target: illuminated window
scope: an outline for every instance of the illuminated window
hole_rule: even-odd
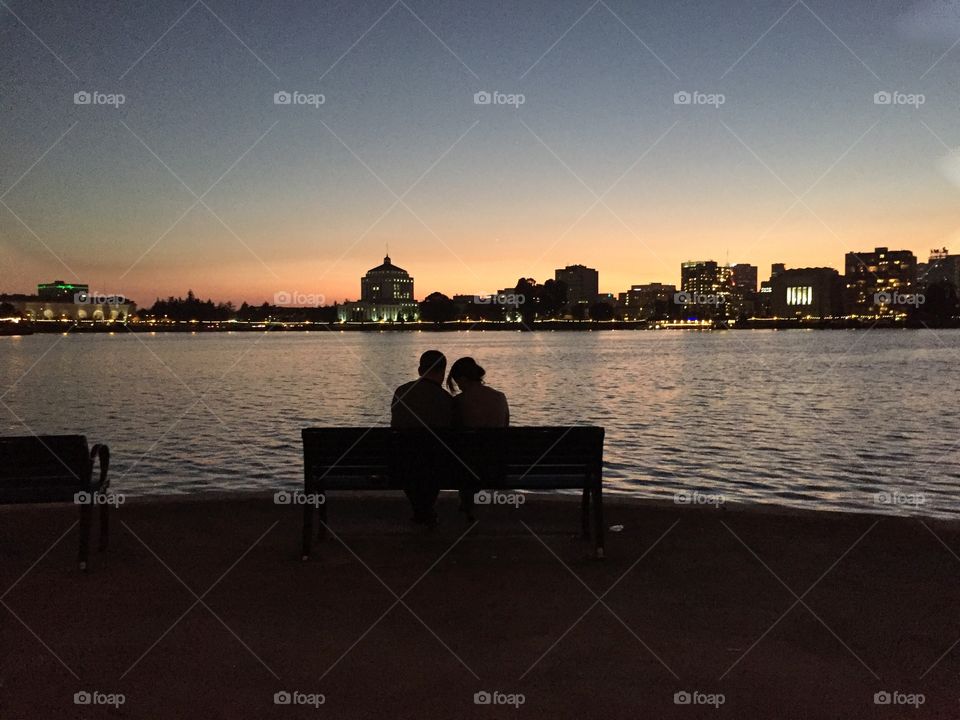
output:
[[[808,286],[802,287],[788,287],[786,297],[787,305],[798,306],[812,305],[812,287]]]

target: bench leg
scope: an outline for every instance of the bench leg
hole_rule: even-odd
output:
[[[590,536],[590,489],[584,487],[581,503],[581,537],[587,540]]]
[[[602,503],[602,486],[598,486],[593,492],[593,505],[594,537],[596,556],[599,560],[604,557],[604,525]]]
[[[303,509],[302,551],[302,560],[306,560],[310,557],[313,531],[313,508],[309,503],[305,503]]]
[[[103,551],[108,548],[109,540],[109,522],[110,514],[109,505],[106,501],[105,497],[102,497],[103,501],[100,507],[100,530],[98,551]]]
[[[320,522],[317,532],[317,540],[320,541],[326,539],[328,527],[327,522],[327,514],[326,505],[327,497],[325,493],[318,494],[321,500],[321,502],[318,507],[318,511]]]
[[[87,567],[89,551],[89,538],[91,526],[92,506],[92,496],[89,502],[81,504],[80,509],[79,532],[79,544],[78,561],[80,570],[85,571]]]
[[[460,503],[460,511],[464,512],[467,524],[472,524],[476,522],[475,515],[476,510],[475,495],[479,490],[472,487],[465,487],[458,491]]]

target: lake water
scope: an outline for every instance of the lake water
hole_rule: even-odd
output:
[[[470,354],[486,367],[488,383],[508,394],[514,425],[596,424],[606,427],[605,482],[610,491],[670,499],[678,492],[704,494],[698,500],[748,501],[811,508],[960,517],[960,411],[960,331],[893,330],[855,331],[626,331],[517,333],[476,331],[455,333],[318,331],[309,333],[46,335],[0,339],[0,432],[6,435],[80,433],[111,446],[113,489],[130,495],[292,487],[302,482],[301,427],[387,424],[393,388],[412,377],[421,351],[436,346],[451,359]]]

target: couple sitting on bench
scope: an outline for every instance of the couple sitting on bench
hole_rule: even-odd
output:
[[[445,428],[496,428],[509,426],[509,411],[506,395],[484,384],[485,370],[471,357],[463,357],[454,362],[446,379],[447,390],[443,386],[447,360],[439,350],[428,350],[420,357],[418,379],[401,385],[394,393],[391,408],[391,427],[396,429]],[[439,491],[439,478],[425,475],[406,491],[413,510],[413,522],[430,527],[436,526],[438,520],[435,506]],[[461,494],[461,508],[471,521],[472,493],[465,489]]]

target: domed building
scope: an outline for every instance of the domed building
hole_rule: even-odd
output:
[[[413,321],[418,319],[419,308],[414,298],[414,281],[407,271],[393,264],[388,254],[382,264],[369,270],[361,280],[361,299],[357,302],[349,302],[339,306],[338,317],[341,322],[382,322]]]

